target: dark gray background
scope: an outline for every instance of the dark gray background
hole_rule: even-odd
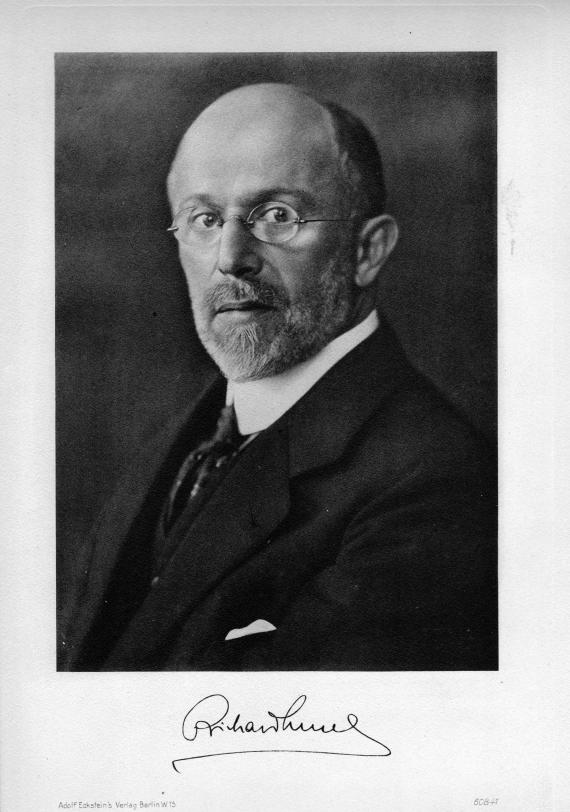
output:
[[[240,85],[260,81],[292,82],[333,100],[361,115],[377,138],[383,157],[389,194],[388,210],[400,222],[401,240],[383,272],[378,303],[397,332],[411,360],[435,382],[494,443],[496,415],[496,57],[489,53],[430,53],[408,54],[293,54],[60,54],[56,56],[56,187],[58,523],[58,576],[63,600],[76,556],[93,518],[139,445],[198,392],[212,367],[196,338],[174,239],[164,231],[170,223],[164,181],[179,138],[195,116],[221,93]]]

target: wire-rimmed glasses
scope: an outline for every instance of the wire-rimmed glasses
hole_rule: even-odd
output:
[[[190,246],[210,244],[220,239],[224,223],[233,219],[240,221],[244,227],[250,231],[254,237],[264,243],[279,244],[289,241],[297,234],[300,226],[312,222],[348,222],[351,218],[313,219],[304,219],[288,204],[277,201],[271,201],[255,206],[246,218],[236,215],[232,215],[224,220],[219,213],[203,207],[193,207],[181,210],[174,216],[172,224],[168,229],[181,242]]]

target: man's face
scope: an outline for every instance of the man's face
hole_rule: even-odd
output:
[[[273,108],[255,97],[246,100],[238,93],[233,105],[227,96],[217,110],[215,104],[193,125],[177,156],[170,186],[173,212],[190,209],[195,213],[212,212],[226,221],[212,244],[180,245],[180,259],[187,279],[197,331],[204,346],[226,376],[234,380],[256,379],[281,372],[315,354],[350,324],[357,293],[353,280],[355,249],[351,222],[318,222],[302,225],[290,241],[278,245],[258,241],[233,215],[245,218],[258,203],[275,201],[289,204],[303,218],[347,218],[348,204],[343,200],[332,138],[320,109],[310,100]]]

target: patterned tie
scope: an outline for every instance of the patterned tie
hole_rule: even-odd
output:
[[[164,521],[164,528],[167,533],[177,520],[188,501],[199,501],[198,497],[204,494],[215,479],[214,475],[236,456],[244,439],[239,433],[233,405],[223,407],[213,437],[200,445],[184,460],[169,494]]]

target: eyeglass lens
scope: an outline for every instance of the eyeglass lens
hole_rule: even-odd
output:
[[[294,237],[298,230],[300,219],[296,211],[287,204],[275,201],[271,201],[257,206],[252,210],[247,218],[233,217],[227,219],[238,219],[260,241],[271,243],[282,243]],[[176,215],[171,229],[179,240],[187,244],[208,243],[217,241],[221,235],[221,228],[225,222],[216,211],[194,208],[190,210],[183,210]]]

